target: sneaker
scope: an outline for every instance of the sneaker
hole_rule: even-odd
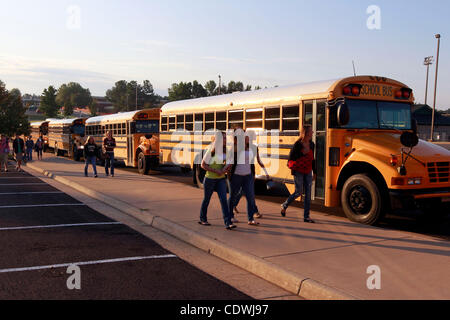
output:
[[[111,177],[114,177],[114,174],[112,174]]]
[[[206,226],[210,226],[211,224],[206,221],[199,221],[198,223],[201,225]]]
[[[259,225],[259,223],[253,220],[251,221],[250,222],[249,220],[248,225],[255,226]]]
[[[253,215],[254,218],[258,218],[258,219],[262,218],[263,215],[258,212]]]
[[[282,205],[281,210],[281,216],[284,217],[286,216],[286,207],[285,209]]]
[[[237,225],[231,224],[227,226],[226,227],[227,230],[231,230],[236,228],[236,226]]]
[[[93,176],[96,178],[99,176],[97,174]]]
[[[309,218],[305,218],[304,221],[306,223],[315,223],[315,221]]]

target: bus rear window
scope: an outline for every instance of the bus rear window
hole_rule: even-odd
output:
[[[136,132],[134,133],[158,133],[159,131],[159,121],[157,120],[138,120],[136,121],[135,130]]]

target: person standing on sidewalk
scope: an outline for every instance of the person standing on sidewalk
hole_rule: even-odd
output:
[[[232,224],[227,201],[227,184],[225,175],[232,165],[226,165],[226,136],[222,134],[222,142],[220,136],[214,140],[212,148],[207,151],[202,161],[201,166],[206,172],[203,184],[204,186],[204,198],[201,207],[199,224],[206,226],[210,226],[207,219],[207,210],[213,193],[216,191],[219,197],[226,229],[230,230],[237,227],[233,224]],[[218,151],[223,150],[223,153]]]
[[[89,136],[86,143],[84,147],[84,151],[85,165],[84,173],[87,178],[88,174],[88,168],[89,164],[92,164],[93,169],[94,173],[94,177],[97,178],[98,177],[97,173],[96,164],[97,157],[99,153],[99,149],[97,145],[96,145],[93,137]]]
[[[288,165],[294,177],[295,187],[295,191],[282,205],[281,214],[284,218],[286,214],[286,210],[293,201],[302,195],[304,187],[305,192],[304,203],[304,222],[311,223],[315,223],[310,217],[310,207],[312,182],[316,175],[314,152],[315,146],[311,139],[312,139],[313,132],[311,126],[304,126],[301,132],[300,137],[294,145],[289,155]]]
[[[32,140],[32,136],[29,136],[27,139],[26,143],[25,141],[26,147],[26,155],[27,161],[32,161],[33,156],[32,156],[34,144],[34,141]]]
[[[241,196],[245,195],[247,202],[247,206],[248,224],[256,226],[260,224],[253,219],[256,217],[263,217],[259,213],[256,205],[254,185],[255,181],[255,167],[254,163],[256,158],[262,168],[266,170],[260,158],[257,146],[250,142],[250,138],[249,135],[245,135],[244,140],[244,149],[239,151],[240,147],[236,140],[239,140],[235,137],[235,142],[234,164],[231,171],[231,191],[229,200],[230,216],[232,216],[232,222],[238,222],[234,217],[233,210],[237,205]],[[235,133],[239,135],[244,135],[243,130],[237,130]]]
[[[0,138],[0,173],[1,171],[2,166],[4,166],[5,170],[3,171],[8,172],[8,166],[7,168],[8,162],[8,156],[10,152],[9,142],[8,138],[4,135],[2,134]]]
[[[15,156],[16,162],[17,160],[16,170],[20,172],[22,170],[21,167],[22,162],[24,154],[25,146],[24,140],[17,134],[16,133],[16,137],[13,142],[13,148]]]
[[[37,140],[35,144],[35,152],[36,150],[38,160],[42,160],[43,151],[44,145],[44,141],[42,135],[37,139]]]
[[[111,176],[114,177],[114,149],[116,146],[116,142],[114,138],[112,136],[112,132],[108,131],[103,141],[103,147],[105,158],[105,170],[106,176],[109,176],[109,168],[111,168]]]

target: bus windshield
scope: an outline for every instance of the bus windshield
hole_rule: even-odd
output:
[[[136,133],[158,133],[159,131],[159,120],[138,120],[137,119],[135,129],[136,127]]]
[[[350,112],[350,119],[348,124],[341,128],[354,129],[386,129],[407,130],[411,130],[411,109],[410,104],[406,103],[363,100],[349,100],[346,101]]]
[[[73,134],[77,134],[80,135],[85,134],[85,126],[83,125],[74,125],[73,127],[72,125],[72,130]]]

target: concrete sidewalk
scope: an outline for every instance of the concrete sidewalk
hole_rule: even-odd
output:
[[[318,212],[311,212],[316,224],[303,224],[301,209],[293,208],[289,210],[286,219],[279,216],[280,206],[273,202],[258,201],[258,206],[264,216],[259,227],[247,226],[244,213],[237,216],[241,222],[234,231],[225,230],[217,196],[213,196],[208,213],[208,219],[212,226],[207,228],[198,224],[200,207],[203,196],[202,190],[155,176],[144,176],[117,169],[115,178],[105,177],[102,167],[98,167],[99,178],[90,177],[86,178],[83,174],[84,164],[61,158],[48,156],[42,161],[35,161],[27,164],[26,170],[31,169],[44,173],[65,184],[106,203],[182,240],[249,271],[293,293],[308,299],[450,299],[450,243],[425,236],[356,224],[343,218],[331,216]],[[367,280],[372,274],[367,273],[368,266],[377,265],[381,271],[381,290],[368,290]]]

